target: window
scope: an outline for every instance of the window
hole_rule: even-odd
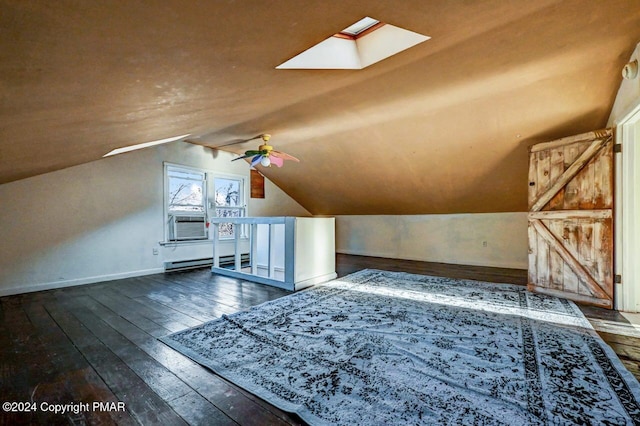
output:
[[[198,169],[175,165],[165,164],[165,213],[166,220],[165,235],[167,241],[207,240],[210,236],[208,230],[208,217],[226,217],[233,218],[246,216],[245,186],[245,179],[238,176],[224,176]],[[233,224],[219,224],[219,239],[235,239],[235,230]],[[244,227],[240,227],[241,237],[245,239],[246,235]]]
[[[168,166],[167,171],[169,191],[168,198],[168,211],[171,213],[181,212],[188,213],[205,213],[205,188],[206,182],[204,173],[187,169],[182,169],[172,166]]]
[[[165,232],[168,241],[206,240],[208,236],[206,208],[207,193],[206,188],[206,173],[197,170],[166,165],[165,169],[166,183],[166,207],[167,217]]]
[[[231,217],[235,218],[244,216],[245,210],[243,192],[243,181],[239,179],[217,177],[214,178],[215,196],[215,215],[218,217]],[[228,223],[219,225],[219,239],[235,238],[235,232],[233,224]]]

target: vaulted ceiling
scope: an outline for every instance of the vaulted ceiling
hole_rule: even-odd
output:
[[[274,146],[303,160],[281,168],[258,168],[270,179],[314,214],[402,214],[525,211],[527,189],[527,147],[534,143],[605,127],[621,78],[620,72],[640,38],[640,0],[577,1],[573,0],[455,0],[392,0],[333,1],[321,0],[113,1],[101,2],[0,0],[0,184],[96,160],[114,148],[190,133],[193,141],[214,147],[269,132]],[[362,70],[276,70],[275,66],[366,16],[432,37],[428,41]],[[257,141],[224,147],[236,153],[256,147]]]

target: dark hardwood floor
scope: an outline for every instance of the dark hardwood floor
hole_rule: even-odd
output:
[[[0,424],[12,425],[23,424],[134,424],[157,425],[199,424],[282,425],[303,423],[299,420],[246,392],[158,341],[158,337],[286,295],[286,291],[271,287],[214,275],[207,269],[197,269],[19,295],[0,298],[0,395],[3,402],[36,404],[36,412],[0,412]],[[465,266],[343,255],[337,255],[337,271],[340,277],[365,268],[370,268],[519,284],[526,284],[526,271],[509,269]],[[640,378],[640,336],[626,318],[617,312],[585,307],[585,313],[633,373]],[[76,404],[99,402],[124,402],[126,411],[100,411]],[[67,413],[57,414],[42,408],[54,409],[55,404],[66,405]]]

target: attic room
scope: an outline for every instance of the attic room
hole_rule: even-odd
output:
[[[325,1],[261,0],[97,2],[0,0],[0,302],[1,424],[640,424],[640,218],[637,171],[640,163],[640,0],[440,1]],[[275,264],[273,241],[282,240],[284,265]],[[268,229],[266,249],[258,244],[260,229]]]

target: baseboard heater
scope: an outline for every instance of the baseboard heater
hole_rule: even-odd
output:
[[[203,258],[199,259],[195,259],[175,261],[169,261],[164,263],[165,267],[165,272],[177,271],[180,270],[198,268],[208,266],[212,266],[213,262],[213,258]],[[221,267],[233,266],[235,262],[235,255],[228,255],[226,256],[220,256],[219,261]],[[244,267],[250,261],[249,253],[243,253],[241,256],[241,261]]]

